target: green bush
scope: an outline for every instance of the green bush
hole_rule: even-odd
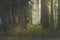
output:
[[[21,27],[16,27],[11,30],[11,32],[15,34],[16,35],[24,35],[22,36],[26,35],[30,35],[28,36],[35,35],[33,36],[37,35],[46,34],[50,32],[51,32],[50,29],[47,28],[45,31],[40,24],[33,25],[29,23],[28,22],[27,27],[26,29],[22,29]]]
[[[28,33],[33,34],[37,34],[40,33],[38,34],[42,33],[42,29],[41,25],[37,25],[39,24],[35,25],[29,24],[28,23],[27,28]]]

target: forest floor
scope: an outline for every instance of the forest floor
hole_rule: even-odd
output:
[[[43,34],[39,36],[16,36],[11,33],[7,32],[0,32],[0,40],[60,40],[60,31],[56,31],[48,34],[44,34],[43,36]]]
[[[60,38],[39,38],[35,37],[37,38],[29,37],[23,37],[25,38],[21,37],[0,37],[0,40],[60,40]]]
[[[0,33],[0,40],[60,40],[60,31],[56,31],[58,32],[55,32],[48,34],[35,37],[20,37],[22,36],[16,37],[17,36],[13,37],[12,34],[10,37],[10,33]]]

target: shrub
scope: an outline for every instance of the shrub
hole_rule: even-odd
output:
[[[16,27],[11,30],[11,32],[15,34],[15,35],[19,35],[28,36],[35,36],[43,34],[47,34],[47,33],[51,32],[50,29],[47,28],[46,30],[43,30],[42,26],[39,24],[33,25],[29,23],[28,22],[27,29],[23,29],[20,27]]]

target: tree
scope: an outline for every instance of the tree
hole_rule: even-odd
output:
[[[8,19],[9,15],[9,11],[8,13],[9,7],[8,0],[0,0],[0,5],[1,3],[0,7],[1,5],[0,10],[0,14],[2,21],[2,28],[4,31],[8,31],[7,30],[9,26],[9,22],[8,24],[9,17]]]
[[[19,17],[16,17],[20,15],[19,14],[20,9],[19,11],[20,4],[19,6],[20,2],[19,4],[20,0],[9,0],[9,14],[10,14],[11,26],[17,26],[18,23],[15,21],[19,21],[15,19]]]
[[[58,29],[60,29],[60,0],[58,0]]]
[[[45,29],[49,28],[49,16],[47,15],[49,15],[47,3],[47,0],[41,0],[41,19],[42,27]]]
[[[53,14],[53,0],[51,0],[51,19],[50,24],[50,28],[53,29],[54,25]]]
[[[0,13],[1,15],[0,16],[3,16],[1,17],[2,19],[2,23],[3,21],[2,25],[4,25],[3,28],[5,27],[6,30],[7,26],[8,28],[11,23],[13,27],[14,23],[15,25],[15,16],[13,15],[16,15],[16,8],[17,4],[16,1],[18,0],[1,0],[0,2],[1,6],[0,4],[1,8],[0,6],[1,10],[0,8],[1,12]],[[6,20],[8,20],[8,21],[7,23]],[[7,18],[8,16],[8,19]]]

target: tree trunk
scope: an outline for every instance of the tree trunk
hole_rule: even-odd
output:
[[[10,27],[14,26],[13,25],[13,19],[12,14],[11,5],[11,1],[9,1],[9,8],[10,20]]]
[[[47,0],[41,0],[41,19],[42,27],[45,29],[49,28],[49,14],[48,16],[49,12],[48,11]]]
[[[60,0],[58,0],[58,28],[60,31]]]
[[[15,26],[16,24],[16,16],[15,18],[16,12],[16,5],[15,1],[17,0],[14,0],[10,1],[10,8],[9,6],[10,10],[11,22],[12,24],[10,25]]]
[[[53,0],[51,0],[51,16],[50,27],[52,30],[54,28],[54,24],[53,15]]]

